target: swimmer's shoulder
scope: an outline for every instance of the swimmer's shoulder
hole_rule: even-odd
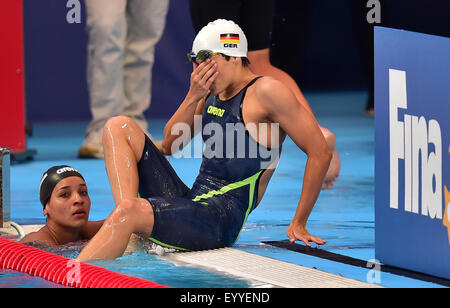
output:
[[[258,79],[254,84],[253,95],[257,99],[259,104],[268,108],[269,110],[276,109],[278,105],[285,103],[286,99],[290,99],[295,98],[293,94],[289,88],[281,82],[269,76],[265,76]]]
[[[35,242],[40,242],[52,245],[53,244],[53,240],[50,235],[43,231],[42,227],[41,229],[35,232],[32,232],[28,234],[19,241],[19,242],[23,244]]]
[[[269,76],[261,76],[254,84],[254,91],[255,95],[257,95],[259,99],[265,99],[272,100],[276,98],[281,95],[288,93],[290,89],[280,81]]]

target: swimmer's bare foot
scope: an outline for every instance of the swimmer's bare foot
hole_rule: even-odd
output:
[[[324,182],[322,186],[322,189],[329,189],[333,187],[339,176],[340,169],[341,165],[339,155],[336,149],[333,152],[332,160],[331,160],[329,168],[325,177]]]
[[[341,166],[339,155],[336,148],[336,138],[334,134],[325,127],[320,127],[329,148],[333,155],[331,160],[330,165],[325,177],[324,182],[321,189],[328,189],[332,188],[337,179],[338,178]]]

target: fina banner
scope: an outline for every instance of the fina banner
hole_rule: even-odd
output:
[[[441,37],[379,27],[375,27],[375,213],[375,235],[376,257],[381,263],[450,279],[450,110],[450,38]]]

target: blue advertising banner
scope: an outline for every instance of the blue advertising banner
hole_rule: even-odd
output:
[[[376,27],[375,32],[375,218],[376,229],[375,234],[376,258],[382,263],[445,278],[450,279],[450,111],[450,38],[441,37],[380,27]]]

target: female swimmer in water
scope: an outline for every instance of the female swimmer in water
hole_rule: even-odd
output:
[[[55,166],[47,170],[42,177],[40,185],[40,200],[43,206],[43,214],[47,217],[46,224],[39,231],[28,234],[20,241],[21,243],[40,242],[52,245],[61,245],[81,240],[89,240],[95,235],[102,225],[104,221],[88,221],[91,203],[86,183],[81,174],[75,169],[69,166]]]

